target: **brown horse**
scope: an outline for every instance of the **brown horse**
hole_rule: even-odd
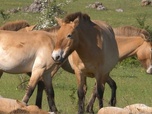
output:
[[[27,103],[34,90],[35,87],[38,81],[42,79],[44,83],[46,90],[47,95],[50,109],[50,111],[54,112],[58,112],[57,111],[54,100],[54,93],[52,85],[52,80],[51,75],[53,76],[56,71],[57,71],[59,67],[58,66],[53,60],[51,56],[52,51],[54,47],[54,43],[52,43],[52,39],[56,36],[51,31],[50,33],[43,31],[35,31],[25,32],[19,31],[21,32],[7,31],[1,30],[0,33],[0,54],[4,56],[0,56],[0,71],[1,75],[4,72],[16,74],[23,73],[27,73],[31,72],[31,76],[27,89],[25,96],[24,95],[23,100],[26,104]]]
[[[151,50],[150,36],[148,32],[146,30],[137,28],[130,26],[123,26],[125,27],[114,28],[115,35],[118,46],[119,54],[119,59],[120,61],[128,57],[136,55],[139,61],[144,65],[145,69],[147,69],[147,73],[151,73],[150,67],[148,67],[152,64],[151,57],[151,53],[150,48]],[[109,105],[115,106],[116,102],[116,83],[110,77],[107,81],[107,82],[110,86],[112,90],[112,94],[111,99],[109,103],[111,104]],[[93,104],[95,100],[96,96],[97,95],[93,94],[88,106],[87,107],[87,112],[93,112]],[[69,72],[74,73],[73,70],[70,65],[69,61],[66,61],[62,66],[63,69]],[[93,21],[100,26],[100,24],[102,25],[103,23],[104,22],[95,20],[97,21]],[[45,31],[50,32],[50,29],[45,29]],[[131,44],[135,46],[131,46],[131,48],[127,48],[125,47],[130,47]],[[140,41],[145,42],[141,45]],[[36,95],[40,95],[41,91],[37,91],[40,93]],[[146,46],[148,48],[143,48]],[[39,100],[36,101],[40,102]],[[139,46],[140,48],[137,47]],[[42,87],[41,89],[43,90]],[[135,43],[136,45],[134,45]],[[138,55],[137,53],[138,51]],[[141,55],[142,53],[142,57]],[[93,93],[95,93],[94,91]]]
[[[74,70],[77,77],[78,87],[78,94],[79,102],[78,100],[79,108],[78,113],[80,114],[84,113],[84,102],[86,91],[86,76],[93,77],[95,77],[97,85],[96,93],[99,100],[99,108],[103,107],[103,99],[104,87],[106,80],[107,82],[108,75],[107,75],[113,68],[117,63],[118,61],[118,51],[117,46],[112,28],[108,25],[103,24],[103,26],[99,26],[92,22],[87,14],[83,14],[79,12],[68,15],[64,20],[58,19],[57,20],[60,26],[61,26],[57,33],[57,39],[55,47],[52,54],[53,59],[58,63],[63,63],[71,53],[70,59],[72,59],[73,60],[72,67]]]
[[[137,56],[137,58],[142,64],[148,74],[152,74],[152,66],[151,68],[152,62],[152,51],[151,53],[152,45],[150,39],[150,35],[146,30],[137,28],[132,26],[123,26],[125,27],[114,28],[114,30],[116,41],[118,46],[119,54],[119,61],[121,61],[126,58],[129,57],[133,56]],[[116,99],[116,87],[117,89],[115,82],[113,80],[109,80],[108,83],[111,86],[112,90],[112,95],[111,99]],[[93,104],[95,100],[96,96],[94,91],[92,95],[92,96],[88,105],[87,106],[87,112],[92,112],[93,110]],[[100,25],[100,21],[95,21],[96,24]]]
[[[147,66],[151,63],[145,62],[148,61],[150,62],[151,58],[150,53],[151,55],[151,52],[146,50],[147,49],[151,49],[150,45],[148,45],[150,40],[150,36],[148,32],[144,30],[140,29],[130,26],[124,26],[126,27],[115,28],[114,30],[116,35],[116,39],[119,49],[119,60],[125,59],[126,58],[130,56],[136,55],[138,50],[138,52],[143,53],[143,51],[145,50],[147,52],[147,54],[145,53],[147,55],[143,55],[142,59],[139,54],[139,57],[137,56],[139,58],[140,58],[140,61]],[[116,100],[116,85],[114,81],[115,80],[113,80],[109,78],[107,82],[109,84],[112,89],[112,95],[110,103],[113,106],[115,106]],[[142,47],[136,50],[138,47],[137,45],[136,47],[132,46],[132,47],[131,51],[130,48],[126,48],[126,46],[131,45],[133,45],[133,44],[132,43],[136,41],[137,42],[138,39],[141,39],[143,42],[143,38],[145,43],[149,47],[147,48],[146,48],[143,50],[142,46],[139,46]],[[40,108],[41,106],[41,100],[39,99],[42,99],[42,92],[44,84],[41,82],[39,82],[37,98],[37,103],[36,103]],[[97,95],[93,94],[88,106],[87,107],[87,111],[89,112],[93,112],[93,104],[95,100],[96,96]],[[69,61],[66,61],[62,66],[63,69],[69,72],[74,73],[74,72],[70,65]],[[49,29],[45,29],[45,31],[50,32],[55,31],[52,29],[56,29],[56,31],[60,28],[51,28]],[[93,21],[100,26],[100,23],[102,26],[103,22],[101,21]],[[52,40],[53,45],[55,43],[55,39]],[[139,37],[141,38],[135,38],[133,37]],[[125,41],[129,41],[128,40],[130,39],[130,41],[128,42]],[[125,42],[126,43],[124,45],[123,42]],[[137,43],[138,44],[140,45],[140,43]],[[143,61],[144,59],[145,61]],[[125,51],[122,51],[123,50]],[[132,53],[133,52],[135,53]]]

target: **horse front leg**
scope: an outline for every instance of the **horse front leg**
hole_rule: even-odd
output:
[[[116,104],[116,92],[117,86],[114,80],[109,76],[107,80],[107,82],[111,89],[111,101],[110,99],[109,103],[111,106],[115,106]]]
[[[40,79],[44,71],[44,69],[34,69],[36,70],[32,71],[32,74],[29,82],[27,87],[26,92],[22,100],[23,102],[28,103],[29,99],[33,93],[34,89],[35,89],[36,85]]]
[[[52,78],[50,74],[52,74],[50,72],[52,71],[48,71],[44,74],[43,79],[45,87],[45,89],[46,93],[49,106],[50,110],[50,112],[54,112],[52,113],[57,114],[58,112],[57,107],[56,107],[54,98],[55,96],[52,82]]]
[[[42,108],[42,100],[44,87],[44,82],[43,81],[39,81],[37,87],[38,85],[37,89],[36,102],[35,104],[40,108]]]
[[[87,113],[94,114],[93,107],[93,105],[96,99],[96,83],[95,83],[92,93],[91,97],[87,106],[86,111]]]
[[[87,89],[86,81],[86,77],[81,74],[80,75],[76,73],[78,85],[77,96],[78,94],[78,114],[83,114],[85,110],[85,97]]]

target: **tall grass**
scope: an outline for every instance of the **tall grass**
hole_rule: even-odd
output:
[[[124,25],[128,25],[139,26],[138,20],[136,20],[138,16],[146,14],[146,20],[144,23],[150,27],[152,26],[152,22],[151,7],[141,7],[139,0],[101,0],[97,0],[102,2],[104,6],[109,9],[106,11],[99,11],[92,9],[86,8],[87,4],[95,3],[91,0],[72,0],[74,1],[69,3],[69,4],[62,7],[68,13],[76,12],[77,11],[81,11],[89,14],[92,19],[97,19],[102,20],[107,22],[114,27],[116,27]],[[116,81],[118,87],[117,92],[117,106],[122,107],[130,104],[137,103],[143,103],[147,105],[152,106],[152,98],[151,96],[152,92],[151,85],[152,79],[151,75],[146,74],[144,69],[138,64],[132,64],[118,64],[113,70],[110,74],[112,78]],[[53,80],[53,84],[55,89],[55,93],[56,97],[55,98],[57,106],[59,110],[62,114],[75,114],[77,111],[77,91],[76,93],[77,88],[75,75],[66,72],[60,69],[57,73]],[[26,90],[16,88],[20,84],[19,75],[13,75],[5,73],[0,80],[0,95],[7,97],[21,100]],[[0,25],[4,24],[5,22],[10,21],[25,19],[31,24],[37,24],[41,15],[40,13],[28,13],[21,12],[14,14],[10,14],[10,18],[4,21],[0,15]],[[25,6],[31,4],[34,0],[1,0],[0,3],[1,4],[0,10],[7,10],[11,8]],[[88,81],[88,90],[86,98],[86,104],[90,97],[94,84],[94,79],[88,77],[87,83]],[[111,93],[110,88],[106,85],[104,96],[104,106],[108,106],[108,101],[109,103]],[[43,110],[49,110],[46,98],[44,92],[43,105]],[[36,90],[30,99],[29,104],[34,104],[35,100]],[[94,108],[96,113],[98,110],[98,102],[96,101]],[[121,13],[114,10],[118,8],[121,8],[125,11]],[[64,3],[66,0],[57,0],[57,3]],[[27,79],[29,78],[25,75],[24,75]]]

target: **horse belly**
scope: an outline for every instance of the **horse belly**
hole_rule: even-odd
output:
[[[5,72],[10,73],[22,73],[31,72],[32,66],[32,64],[28,62],[27,63],[21,62],[11,62],[13,61],[9,62],[2,62],[0,61],[1,62],[0,65],[0,69]]]
[[[112,41],[113,39],[113,42],[110,42],[110,41],[106,43],[105,43],[104,47],[105,45],[103,52],[104,52],[103,56],[104,60],[103,58],[104,61],[102,65],[103,69],[103,72],[104,70],[106,74],[107,73],[111,71],[115,66],[118,62],[119,58],[119,55],[117,45],[115,39],[114,38],[110,40]],[[108,53],[107,51],[108,49]]]
[[[23,57],[16,57],[18,56],[14,57],[8,56],[6,54],[6,56],[2,54],[0,52],[0,55],[3,55],[3,56],[0,57],[0,70],[1,70],[8,73],[22,73],[31,72],[32,67],[33,63],[33,60],[30,58],[25,58],[25,56]]]

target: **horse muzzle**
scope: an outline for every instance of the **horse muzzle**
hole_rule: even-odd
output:
[[[53,60],[57,63],[62,63],[64,60],[63,56],[62,58],[63,52],[62,50],[54,50],[52,54],[52,56]]]

